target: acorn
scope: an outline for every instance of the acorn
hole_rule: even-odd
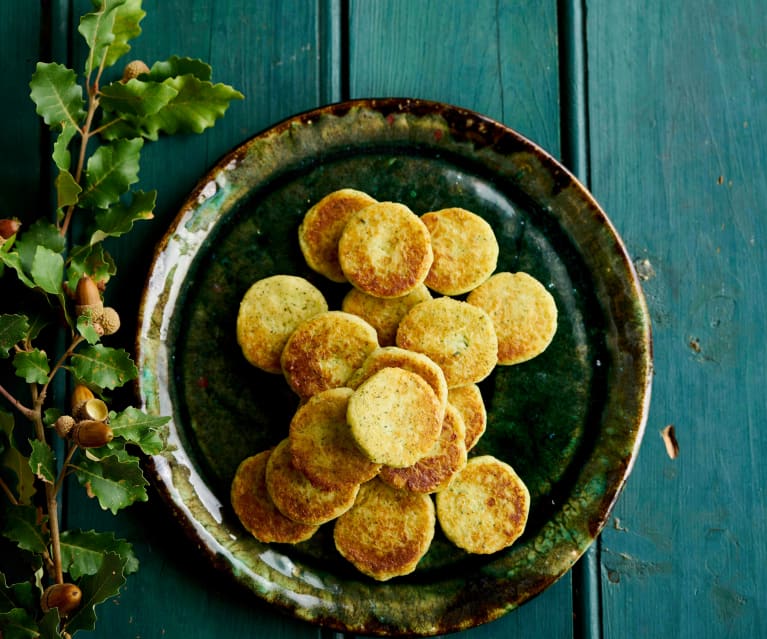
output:
[[[97,322],[97,330],[101,328],[101,335],[111,335],[117,332],[120,327],[120,318],[116,310],[110,307],[105,307],[100,317]]]
[[[121,81],[123,84],[137,77],[142,74],[149,73],[150,70],[146,63],[141,60],[134,60],[125,65]]]
[[[4,240],[9,238],[17,233],[21,225],[20,221],[15,218],[6,218],[4,219],[0,219],[0,239]]]
[[[58,418],[54,424],[54,427],[58,434],[63,438],[67,437],[69,433],[75,425],[75,421],[72,416],[67,415],[63,415]]]
[[[75,313],[79,317],[89,312],[94,323],[99,319],[103,312],[104,308],[100,293],[97,284],[87,275],[83,275],[78,282],[75,293]]]
[[[103,421],[89,420],[84,420],[76,423],[71,431],[71,438],[76,444],[82,448],[98,448],[107,444],[113,439],[113,432],[110,426]]]
[[[74,388],[70,399],[71,405],[72,415],[77,418],[79,410],[84,403],[95,398],[95,396],[91,390],[86,386],[82,384],[77,384]]]
[[[75,610],[79,607],[82,599],[82,593],[80,588],[74,584],[68,583],[50,585],[44,592],[41,598],[40,603],[43,612],[47,612],[53,608],[58,608],[60,616],[65,617]]]
[[[75,416],[78,421],[87,420],[99,421],[104,422],[108,420],[109,412],[107,405],[103,400],[94,397],[83,402],[78,406]]]

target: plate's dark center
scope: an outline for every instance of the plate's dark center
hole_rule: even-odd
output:
[[[373,150],[369,153],[327,159],[319,166],[297,167],[255,193],[236,210],[198,254],[175,313],[174,405],[178,407],[177,421],[202,474],[222,502],[228,506],[229,485],[238,463],[246,456],[270,447],[285,437],[297,400],[281,376],[261,372],[246,363],[236,342],[235,325],[239,300],[255,280],[278,273],[304,275],[325,292],[331,308],[340,308],[340,300],[349,286],[333,284],[307,269],[297,244],[297,228],[306,209],[334,189],[349,187],[365,191],[377,199],[404,203],[417,213],[460,205],[484,217],[494,228],[501,250],[498,270],[525,271],[539,279],[556,298],[560,321],[554,341],[544,354],[525,364],[498,368],[481,386],[489,414],[488,428],[474,454],[492,454],[512,465],[527,483],[533,500],[527,535],[533,535],[564,500],[574,472],[591,447],[600,415],[593,414],[604,401],[603,369],[608,365],[603,341],[604,319],[592,292],[590,276],[573,246],[550,217],[516,193],[499,189],[488,175],[465,163],[432,155]],[[454,564],[465,557],[439,537],[418,571]],[[282,549],[319,561],[335,556],[327,534],[320,534],[317,539],[296,549]]]

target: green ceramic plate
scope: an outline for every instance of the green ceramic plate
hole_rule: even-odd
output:
[[[141,401],[150,414],[171,415],[170,451],[150,460],[149,466],[168,502],[212,561],[265,600],[303,619],[346,631],[386,635],[430,635],[468,628],[496,618],[526,601],[563,576],[599,533],[630,471],[642,434],[649,400],[651,340],[648,316],[638,281],[620,239],[593,197],[547,153],[505,126],[463,109],[424,101],[387,99],[358,101],[325,107],[293,118],[245,142],[222,160],[196,187],[158,248],[144,296],[138,340]],[[332,525],[323,526],[311,541],[296,546],[262,545],[242,530],[228,503],[229,484],[239,461],[282,440],[297,402],[281,376],[258,372],[244,361],[234,337],[239,300],[254,280],[277,273],[299,274],[316,283],[336,309],[347,287],[323,281],[306,267],[297,244],[297,226],[308,207],[330,191],[345,187],[361,189],[378,199],[405,203],[416,213],[457,205],[482,215],[495,229],[501,248],[498,270],[527,271],[545,284],[557,300],[560,327],[546,353],[525,364],[499,368],[481,385],[489,416],[488,429],[475,454],[490,453],[510,463],[527,483],[533,497],[526,534],[508,550],[489,556],[471,556],[456,549],[439,534],[414,574],[381,584],[360,575],[332,548]]]

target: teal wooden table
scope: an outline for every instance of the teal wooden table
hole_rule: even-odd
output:
[[[119,273],[113,294],[127,325],[121,338],[127,348],[151,254],[187,193],[220,156],[250,136],[295,113],[348,98],[402,96],[441,101],[480,112],[519,131],[564,161],[593,192],[622,236],[641,276],[654,327],[655,371],[652,404],[643,443],[631,477],[601,536],[575,568],[541,595],[497,621],[460,634],[465,637],[704,638],[767,637],[767,463],[767,416],[765,322],[767,311],[767,152],[767,15],[761,2],[616,2],[612,0],[280,0],[145,0],[146,17],[132,54],[146,60],[163,59],[174,53],[203,58],[213,65],[215,76],[246,94],[211,132],[170,140],[144,151],[141,185],[160,190],[155,219],[136,230],[129,246],[114,246]],[[240,591],[208,566],[156,497],[113,518],[73,490],[63,514],[66,525],[116,531],[134,542],[142,567],[113,602],[99,608],[98,636],[119,638],[180,637],[331,637],[337,634],[284,616]],[[23,217],[37,214],[48,198],[49,153],[29,97],[28,81],[37,59],[80,60],[83,48],[73,20],[90,8],[89,0],[4,0],[0,5],[0,58],[4,74],[0,144],[0,204],[4,211]],[[659,431],[674,424],[680,453],[671,459]]]

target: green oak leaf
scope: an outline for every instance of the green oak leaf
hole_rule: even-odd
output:
[[[137,376],[138,371],[130,356],[125,350],[112,348],[100,345],[88,346],[75,353],[71,359],[72,371],[77,379],[89,382],[93,385],[103,389],[113,389],[123,385]]]
[[[179,94],[156,113],[146,117],[134,117],[126,115],[122,121],[104,130],[104,135],[107,139],[126,138],[132,135],[141,136],[150,140],[157,140],[162,133],[170,135],[181,133],[200,133],[214,125],[216,120],[224,115],[231,101],[235,99],[243,99],[243,95],[228,85],[220,83],[216,84],[202,80],[191,74],[166,78],[162,83],[175,89]]]
[[[105,554],[113,552],[119,555],[122,559],[125,574],[135,573],[138,569],[139,562],[134,553],[131,545],[128,541],[116,538],[113,533],[76,530],[69,530],[62,533],[61,538],[61,550],[64,571],[69,573],[72,578],[76,580],[85,575],[92,575],[98,572],[102,565]]]
[[[22,261],[22,265],[27,273],[31,271],[35,256],[38,247],[42,246],[56,253],[61,253],[65,250],[66,244],[66,240],[60,233],[58,228],[41,217],[31,225],[27,229],[17,240],[16,246]]]
[[[29,84],[31,91],[30,96],[35,103],[37,114],[43,118],[46,124],[55,129],[68,125],[77,129],[85,116],[83,93],[82,88],[77,82],[76,73],[65,66],[57,63],[38,62]]]
[[[27,457],[18,450],[13,434],[15,422],[12,414],[0,409],[0,472],[4,472],[6,482],[15,489],[17,498],[21,504],[25,505],[30,503],[36,492],[35,478],[29,466]]]
[[[52,484],[56,481],[56,461],[54,453],[51,447],[46,443],[36,439],[31,441],[32,451],[29,458],[29,464],[32,471],[35,475],[43,481]]]
[[[64,273],[64,260],[61,254],[55,252],[43,246],[37,246],[30,273],[35,284],[46,292],[55,295],[62,295],[62,281]]]
[[[78,133],[78,128],[70,122],[64,122],[63,127],[56,139],[53,145],[53,150],[52,157],[57,167],[62,171],[69,171],[71,166],[71,154],[69,150],[69,145],[74,136]]]
[[[34,585],[29,581],[25,581],[8,585],[4,574],[0,571],[0,613],[5,613],[15,608],[22,608],[31,611],[35,611],[39,600],[39,592],[35,590]]]
[[[115,140],[110,144],[98,147],[88,160],[86,171],[85,187],[80,198],[81,205],[102,208],[106,208],[118,201],[121,195],[129,190],[130,185],[138,181],[139,163],[140,154],[144,141],[140,138]]]
[[[52,407],[45,410],[43,414],[43,420],[45,425],[49,426],[53,426],[57,419],[64,413],[60,408]]]
[[[140,23],[147,13],[141,9],[142,0],[127,0],[116,7],[112,31],[114,38],[108,48],[105,58],[105,66],[109,67],[115,64],[117,60],[127,53],[131,48],[128,42],[141,34]],[[98,8],[101,4],[100,0],[94,0],[94,6]]]
[[[80,19],[78,30],[88,45],[89,51],[85,66],[85,74],[89,79],[91,74],[107,61],[110,47],[115,40],[114,28],[116,17],[116,9],[125,3],[125,0],[101,0],[94,4],[96,11],[83,15]]]
[[[117,237],[129,232],[135,221],[152,219],[156,200],[157,192],[153,190],[149,192],[137,191],[133,192],[131,201],[126,204],[120,202],[96,214],[95,219],[96,229],[91,233],[90,244],[92,245],[102,241],[108,237]]]
[[[0,614],[0,635],[5,639],[36,639],[40,637],[39,629],[34,617],[29,611],[21,608],[15,608]]]
[[[29,330],[29,321],[27,316],[18,314],[4,314],[0,316],[0,358],[7,358],[11,349],[19,342],[25,339]]]
[[[148,80],[161,82],[169,78],[190,74],[203,81],[210,81],[212,77],[212,67],[208,64],[201,60],[187,57],[175,56],[171,56],[167,61],[158,61],[153,64],[147,77]]]
[[[98,343],[100,340],[100,336],[95,327],[92,315],[90,311],[78,317],[76,323],[77,329],[81,336],[85,338],[88,343],[92,345]]]
[[[77,284],[82,276],[87,273],[97,282],[102,283],[108,282],[111,276],[116,273],[116,266],[112,257],[99,244],[73,247],[70,254],[66,283],[69,291],[75,291]]]
[[[60,211],[69,206],[77,204],[82,189],[70,172],[67,170],[60,170],[54,184],[57,194],[57,207]]]
[[[95,606],[118,594],[126,579],[123,572],[123,562],[120,556],[114,553],[107,553],[104,557],[100,569],[96,574],[83,577],[79,584],[82,591],[82,602],[80,607],[66,622],[65,626],[68,633],[73,634],[79,630],[94,630],[97,617],[95,611]]]
[[[173,87],[160,82],[153,82],[136,79],[132,79],[125,83],[115,82],[100,89],[100,104],[105,111],[112,113],[142,117],[152,115],[168,104],[179,93]]]
[[[3,265],[13,269],[16,273],[20,281],[29,288],[35,288],[35,284],[27,275],[23,267],[21,255],[16,251],[7,253],[0,250],[0,261]]]
[[[44,614],[39,623],[40,639],[63,639],[63,637],[59,630],[61,619],[58,608],[52,608]]]
[[[148,497],[146,490],[148,483],[142,473],[139,461],[135,456],[128,459],[119,459],[119,455],[110,455],[100,458],[85,457],[74,465],[75,474],[79,482],[83,485],[87,485],[91,494],[97,498],[102,509],[110,510],[113,514],[137,501],[147,501]]]
[[[121,437],[126,441],[138,445],[144,454],[153,455],[160,453],[164,446],[165,427],[170,418],[153,416],[133,407],[129,407],[120,413],[111,412],[110,423],[115,437]]]
[[[50,368],[46,352],[36,348],[30,351],[21,351],[16,353],[13,360],[13,364],[16,371],[16,375],[22,378],[28,383],[45,384],[48,380],[48,376],[50,372]]]
[[[47,535],[43,534],[38,518],[37,508],[31,505],[20,505],[8,508],[5,518],[5,525],[3,529],[3,535],[18,545],[21,549],[40,554],[47,552],[49,540]]]

